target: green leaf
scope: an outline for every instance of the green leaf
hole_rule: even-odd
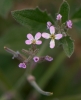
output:
[[[81,19],[81,8],[80,8],[73,14],[72,19]]]
[[[73,54],[74,50],[74,45],[73,40],[69,37],[71,36],[65,36],[67,37],[63,37],[61,40],[62,45],[65,52],[68,57],[69,57]]]
[[[13,5],[13,0],[0,0],[0,15],[3,17],[7,17],[8,14]]]
[[[59,12],[62,16],[62,23],[66,22],[68,20],[70,8],[69,5],[66,0],[64,0],[60,7]]]
[[[40,8],[36,8],[34,9],[27,9],[21,10],[17,11],[19,10],[15,11],[12,11],[12,16],[21,24],[25,26],[27,26],[31,29],[35,29],[33,30],[37,29],[35,30],[39,29],[39,31],[45,29],[46,29],[46,25],[47,21],[51,21],[53,24],[53,21],[50,15],[49,16],[45,10],[44,12],[39,9]]]

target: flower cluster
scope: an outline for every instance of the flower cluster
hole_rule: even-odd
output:
[[[31,35],[33,34],[28,33],[30,34],[27,34],[27,38],[29,39],[24,42],[28,45],[33,44],[37,44],[38,45],[42,44],[42,41],[38,39],[42,38],[41,37],[41,36],[46,39],[51,39],[50,44],[50,48],[54,48],[55,46],[55,39],[58,40],[62,38],[63,37],[63,33],[62,35],[61,31],[57,33],[55,31],[56,26],[55,28],[49,20],[47,23],[47,29],[49,29],[50,33],[51,34],[44,32],[41,34],[40,32],[36,33],[35,38]],[[66,23],[66,27],[68,28],[72,28],[72,24],[71,20],[68,20]],[[60,14],[58,14],[56,18],[57,22],[58,21],[62,19],[62,15]]]
[[[42,37],[45,39],[50,39],[50,43],[48,44],[50,44],[50,48],[53,49],[55,46],[55,40],[59,40],[65,36],[67,35],[65,34],[66,35],[62,34],[62,31],[60,31],[64,29],[60,26],[62,26],[61,24],[62,16],[61,14],[57,14],[56,19],[57,23],[59,27],[58,29],[56,25],[56,28],[49,20],[47,23],[47,28],[49,31],[49,33],[45,32],[42,33],[38,32],[36,33],[35,38],[33,35],[29,33],[28,35],[27,33],[27,41],[26,39],[25,44],[30,45],[34,46],[33,47],[37,45],[41,45],[42,43],[43,42],[39,39]],[[47,56],[43,57],[33,56],[33,60],[36,64],[37,63],[44,60],[48,61],[52,61],[54,59],[51,57]],[[66,27],[67,30],[71,28],[72,28],[72,22],[73,21],[69,20],[65,22],[67,23],[63,24],[65,25],[64,28],[65,29]],[[19,66],[21,68],[26,68],[26,64],[23,62],[24,63],[20,63]],[[60,21],[60,25],[59,24]]]

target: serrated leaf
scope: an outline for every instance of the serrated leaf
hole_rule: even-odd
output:
[[[12,15],[16,20],[16,21],[25,26],[30,26],[28,27],[32,29],[36,30],[34,29],[39,29],[39,31],[44,29],[43,28],[47,29],[46,28],[46,25],[47,21],[51,21],[53,24],[53,21],[50,15],[49,16],[45,10],[44,12],[39,9],[40,8],[36,8],[34,9],[27,9],[21,10],[17,11],[19,10],[16,11],[12,11]]]
[[[81,8],[80,8],[73,14],[72,19],[81,19]]]
[[[63,37],[61,40],[62,45],[65,52],[68,57],[69,57],[73,54],[74,50],[74,45],[73,40],[69,37],[71,36],[65,36],[67,37]]]
[[[66,0],[64,0],[60,7],[59,12],[62,16],[62,23],[66,22],[68,20],[70,8],[69,5]]]
[[[10,10],[13,5],[13,0],[0,0],[0,14],[2,17],[6,17],[8,14]]]

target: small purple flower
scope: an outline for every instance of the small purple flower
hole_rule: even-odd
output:
[[[42,37],[46,39],[52,38],[51,39],[50,44],[50,48],[54,48],[55,46],[55,39],[58,40],[62,38],[62,34],[58,33],[60,34],[55,34],[55,27],[53,26],[51,26],[49,30],[50,30],[50,34],[45,32],[43,34],[42,32]]]
[[[56,18],[57,20],[61,20],[62,16],[61,14],[58,14]]]
[[[31,35],[33,34],[28,33],[30,34],[27,34],[27,37],[29,39],[24,42],[28,45],[35,44],[39,45],[42,44],[42,41],[38,39],[42,38],[41,37],[41,33],[39,31],[37,34],[36,32],[35,38]]]
[[[34,62],[38,62],[39,61],[39,57],[36,56],[33,58]]]
[[[26,68],[26,64],[24,63],[20,63],[19,66],[19,68]]]
[[[53,25],[52,24],[49,20],[47,23],[47,29],[51,29],[49,28]]]
[[[53,59],[52,57],[48,56],[47,57],[46,55],[45,60],[50,61],[54,60]]]
[[[69,19],[66,23],[66,24],[68,28],[72,28],[72,21],[70,20]]]

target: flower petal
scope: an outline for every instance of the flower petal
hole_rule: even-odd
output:
[[[26,64],[24,63],[20,63],[19,66],[21,68],[26,68]]]
[[[43,34],[42,32],[42,37],[46,39],[49,39],[50,38],[50,34],[44,32]]]
[[[57,40],[61,39],[63,35],[61,34],[56,34],[55,37],[56,41]]]
[[[38,45],[42,44],[42,41],[41,40],[37,40],[36,43]]]
[[[52,26],[50,28],[50,33],[53,34],[55,33],[55,28],[56,27]]]
[[[53,58],[47,55],[46,57],[45,55],[45,60],[50,61],[54,60],[53,59]]]
[[[52,24],[49,20],[47,23],[47,29],[50,29],[50,26],[52,26]]]
[[[35,39],[37,40],[41,38],[41,33],[39,31],[37,34],[36,32]]]
[[[27,34],[27,37],[29,40],[33,40],[33,38],[32,34]]]
[[[33,42],[31,40],[27,40],[24,42],[28,45],[29,45]]]
[[[52,40],[50,42],[50,48],[54,48],[55,46],[55,42],[56,41]]]

